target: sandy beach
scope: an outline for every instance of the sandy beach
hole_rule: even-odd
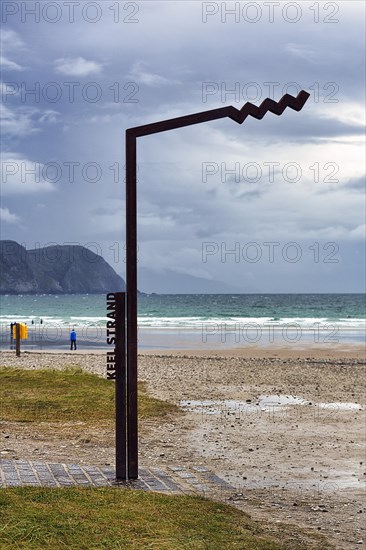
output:
[[[357,346],[323,346],[294,349],[276,348],[257,348],[251,346],[244,349],[167,352],[152,352],[139,355],[139,380],[145,380],[150,394],[180,405],[182,412],[171,416],[165,421],[145,421],[140,430],[140,465],[199,464],[206,465],[235,486],[235,493],[224,496],[228,501],[250,513],[254,517],[274,522],[284,522],[322,533],[338,549],[363,548],[366,541],[364,528],[365,506],[365,451],[364,446],[366,399],[364,386],[366,365],[364,348]],[[114,464],[114,442],[113,425],[107,428],[95,426],[86,433],[82,426],[70,425],[58,433],[56,424],[34,426],[7,422],[1,422],[1,457],[26,458],[96,464]],[[0,352],[1,365],[25,368],[50,368],[61,369],[73,365],[105,377],[105,353],[69,352],[26,352],[16,359],[14,352]]]

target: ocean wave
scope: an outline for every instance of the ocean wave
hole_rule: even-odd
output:
[[[336,328],[350,330],[366,330],[366,320],[362,318],[346,318],[332,319],[324,317],[253,317],[213,317],[201,316],[171,317],[145,316],[138,316],[138,324],[140,328],[186,330],[220,329],[237,329],[254,330],[258,327],[278,329],[286,328],[290,330],[298,328],[313,330],[318,329],[331,330]],[[71,316],[63,318],[59,316],[42,316],[43,325],[66,327],[72,326],[94,326],[103,327],[109,319],[101,316]],[[32,319],[35,325],[39,325],[41,317],[17,315],[4,315],[0,317],[0,322],[2,326],[10,325],[11,322],[22,322],[32,326]]]

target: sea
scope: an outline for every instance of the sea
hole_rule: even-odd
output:
[[[215,349],[248,346],[266,346],[299,347],[308,345],[361,344],[365,342],[366,317],[366,294],[342,294],[140,294],[138,300],[139,349]],[[10,323],[22,322],[28,325],[28,339],[22,342],[22,349],[67,349],[69,345],[69,331],[74,327],[78,336],[78,349],[96,348],[101,349],[107,348],[105,331],[106,321],[106,295],[1,295],[0,299],[1,349],[10,349],[14,344],[10,337]]]

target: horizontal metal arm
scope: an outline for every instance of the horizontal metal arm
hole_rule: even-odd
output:
[[[271,112],[279,116],[288,107],[296,111],[300,111],[310,96],[311,95],[302,89],[296,97],[289,94],[285,94],[278,103],[270,98],[266,99],[258,106],[248,102],[239,110],[232,106],[225,107],[184,116],[132,128],[126,130],[126,137],[134,138],[149,135],[187,126],[215,120],[228,117],[241,125],[247,117],[251,116],[259,120],[262,119],[267,112]]]

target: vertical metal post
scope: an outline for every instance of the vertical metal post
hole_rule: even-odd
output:
[[[16,330],[16,356],[20,356],[20,324],[18,323],[15,324]]]
[[[126,276],[127,320],[127,409],[128,477],[135,480],[138,476],[138,415],[137,406],[138,402],[137,389],[137,208],[136,197],[137,191],[136,187],[137,173],[136,142],[136,136],[127,129],[126,134]]]
[[[115,386],[116,428],[115,436],[116,448],[116,476],[117,480],[126,480],[127,476],[127,428],[126,424],[127,420],[126,383],[126,342],[125,319],[125,292],[119,292],[115,294],[115,336],[116,340],[115,347],[115,373],[116,371]]]

